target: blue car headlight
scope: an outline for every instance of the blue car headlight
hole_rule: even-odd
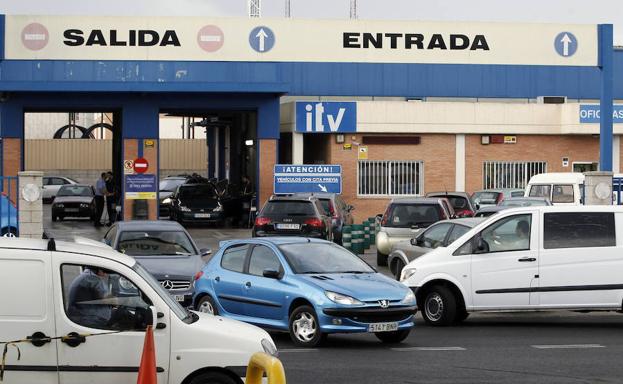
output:
[[[325,291],[325,295],[332,301],[338,304],[345,305],[363,305],[364,303],[352,297],[334,292],[330,291]]]
[[[416,303],[416,299],[415,295],[412,290],[409,289],[408,292],[402,300],[400,304],[413,305]]]

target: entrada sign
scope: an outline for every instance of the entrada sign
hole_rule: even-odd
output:
[[[356,132],[356,102],[296,102],[296,124],[295,131],[299,133],[349,133]]]
[[[100,62],[106,60],[256,62],[396,63],[534,65],[597,66],[597,25],[546,24],[498,23],[344,20],[266,19],[239,18],[167,17],[59,16],[30,16],[6,15],[5,20],[5,60],[91,60]]]

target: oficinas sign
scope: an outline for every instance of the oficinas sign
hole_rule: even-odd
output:
[[[167,30],[160,32],[153,30],[130,30],[122,32],[115,30],[106,30],[94,29],[86,32],[79,29],[66,29],[63,34],[64,38],[63,43],[68,46],[135,46],[139,47],[156,46],[181,46],[179,38],[174,30]]]

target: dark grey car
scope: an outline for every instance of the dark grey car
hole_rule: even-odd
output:
[[[331,193],[297,193],[293,195],[304,197],[314,196],[319,200],[324,209],[327,214],[331,218],[334,242],[341,244],[342,242],[342,230],[344,225],[353,225],[353,220],[352,211],[354,207],[345,203],[339,194]]]
[[[193,279],[196,273],[201,270],[205,262],[202,257],[210,254],[208,250],[199,250],[187,231],[179,223],[167,221],[127,221],[115,223],[109,230],[102,241],[120,252],[133,257],[165,287],[177,302],[187,307],[192,303],[193,287]]]
[[[430,226],[415,237],[410,240],[397,243],[393,245],[391,252],[388,257],[388,263],[390,270],[397,280],[400,280],[400,275],[404,266],[416,258],[440,246],[446,247],[485,219],[479,218],[460,218],[451,220],[442,220]]]

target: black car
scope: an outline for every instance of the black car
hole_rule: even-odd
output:
[[[159,215],[165,217],[170,215],[171,195],[173,195],[177,188],[188,180],[188,176],[169,176],[162,179],[159,184],[159,190],[158,194],[159,204]]]
[[[94,190],[92,186],[79,184],[63,185],[59,190],[53,202],[51,210],[52,212],[52,221],[62,220],[67,217],[76,217],[94,219],[96,213],[96,209],[94,199]]]
[[[325,212],[331,217],[334,242],[341,244],[342,240],[342,230],[344,225],[353,225],[353,220],[352,211],[354,207],[345,203],[339,194],[333,193],[296,193],[295,196],[306,197],[312,196],[317,198],[320,202]]]
[[[320,202],[316,197],[280,196],[272,196],[266,203],[256,218],[252,233],[253,237],[278,236],[300,236],[326,239],[331,241],[333,237],[331,222],[331,218],[325,214],[324,210]]]
[[[224,208],[220,201],[214,186],[210,184],[184,184],[179,186],[170,198],[170,219],[183,224],[195,223],[200,224],[213,224],[222,225],[225,219],[225,215]]]

